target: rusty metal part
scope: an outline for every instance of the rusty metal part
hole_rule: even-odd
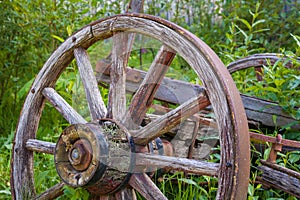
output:
[[[86,185],[91,182],[95,174],[100,177],[102,176],[106,168],[106,160],[108,152],[108,145],[102,132],[99,131],[96,135],[91,129],[91,126],[95,126],[92,124],[86,125],[80,124],[76,124],[68,127],[64,130],[59,139],[56,145],[54,157],[56,169],[59,175],[64,182],[68,185],[75,187],[82,186]],[[88,154],[87,158],[84,157]]]
[[[255,71],[256,77],[258,81],[262,81],[263,80],[262,75],[262,71],[261,67],[255,67]]]
[[[85,139],[78,139],[73,145],[70,151],[68,156],[69,158],[69,160],[73,168],[78,171],[82,171],[87,169],[91,162],[92,158],[92,148],[90,142]]]
[[[261,134],[252,132],[249,132],[251,140],[251,141],[256,142],[264,142],[275,143],[277,142],[277,138],[274,137]],[[284,146],[291,147],[300,148],[300,142],[298,141],[290,140],[286,139],[282,139],[281,142],[282,145]]]
[[[272,145],[270,153],[268,158],[267,161],[272,163],[276,163],[277,153],[277,152],[281,152],[282,148],[282,137],[279,133],[276,137],[276,142],[274,143],[272,143]]]

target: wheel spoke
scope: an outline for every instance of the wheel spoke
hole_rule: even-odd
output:
[[[148,109],[151,105],[155,95],[172,61],[176,54],[167,46],[163,45],[159,51],[150,67],[150,68],[143,81],[134,96],[127,115],[125,119],[126,119],[126,125],[131,129],[134,127],[138,127],[141,123]]]
[[[121,121],[125,115],[126,107],[126,69],[134,38],[134,34],[124,33],[116,33],[113,38],[112,59],[112,64],[110,70],[110,85],[109,94],[108,113],[107,117],[110,118]]]
[[[137,130],[132,130],[131,132],[134,138],[134,142],[137,144],[145,145],[154,139],[161,136],[162,135],[167,132],[181,122],[199,111],[211,104],[206,96],[204,89],[201,94],[196,97],[195,97],[179,106],[175,109],[163,115],[162,117],[158,118],[146,126],[141,129]]]
[[[42,93],[49,102],[55,107],[70,124],[81,123],[86,123],[86,120],[71,107],[53,88],[44,88]]]
[[[28,139],[26,143],[26,148],[29,150],[37,152],[50,154],[54,154],[55,145],[56,145],[55,143],[47,142],[39,140],[33,139]]]
[[[167,200],[167,199],[164,195],[159,189],[145,173],[140,173],[142,174],[133,174],[130,179],[129,184],[136,190],[144,197],[148,200],[154,200],[158,199],[163,200]]]
[[[95,76],[93,70],[92,66],[88,57],[86,50],[81,47],[77,47],[79,48],[74,49],[74,55],[76,59],[80,74],[85,90],[86,95],[88,104],[92,119],[94,120],[105,117],[107,112],[106,108],[100,93]]]
[[[154,166],[151,168],[156,169],[158,169],[163,168],[167,170],[172,170],[185,172],[198,175],[202,175],[217,176],[218,174],[220,164],[218,163],[207,162],[200,160],[198,160],[183,158],[167,156],[158,155],[145,153],[138,153],[136,156],[137,166]]]
[[[61,182],[50,188],[41,194],[36,197],[35,199],[38,200],[47,200],[54,199],[62,195],[63,195],[63,188],[65,184],[62,182]]]
[[[137,198],[135,192],[132,188],[125,188],[115,194],[115,199],[118,200],[136,200]]]

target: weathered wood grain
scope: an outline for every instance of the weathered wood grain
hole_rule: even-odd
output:
[[[156,168],[154,169],[161,169],[179,171],[200,175],[217,176],[220,169],[220,165],[219,163],[215,163],[198,160],[184,158],[167,156],[158,155],[145,153],[144,154],[140,153],[137,153],[136,156],[137,156],[136,165],[145,166],[152,166]]]
[[[127,187],[123,189],[115,194],[114,196],[116,200],[137,200],[137,198],[134,190],[130,187]]]
[[[132,99],[127,115],[125,118],[128,128],[131,129],[135,127],[139,127],[148,109],[151,105],[154,98],[155,94],[159,87],[172,61],[176,54],[169,48],[167,46],[163,45],[158,52],[147,73],[135,94]]]
[[[267,162],[262,160],[261,163],[263,164],[257,168],[263,172],[262,177],[262,181],[267,183],[269,186],[282,190],[295,196],[300,199],[300,173],[281,166]]]
[[[267,126],[273,126],[273,127],[277,126],[281,127],[292,123],[295,124],[290,127],[294,129],[300,130],[300,121],[295,119],[287,113],[285,113],[281,107],[276,103],[253,97],[241,94],[242,99],[246,112],[248,120],[254,121]],[[274,124],[273,116],[277,116],[276,120]]]
[[[158,199],[163,200],[167,200],[167,199],[164,195],[159,189],[153,182],[150,178],[149,176],[144,173],[135,173],[137,174],[133,174],[129,182],[130,185],[136,190],[144,197],[148,200],[156,200]]]
[[[138,13],[142,13],[143,11],[144,0],[131,0],[129,3],[128,7],[126,12],[129,13],[133,12],[136,13],[134,12]]]
[[[227,68],[231,74],[232,73],[233,73],[240,70],[245,69],[252,67],[259,67],[268,66],[269,64],[274,65],[277,61],[281,60],[287,63],[285,65],[287,67],[291,67],[293,62],[289,61],[289,58],[284,56],[284,55],[273,53],[263,53],[261,54],[255,54],[235,61],[229,64],[228,64]],[[300,58],[298,58],[297,59],[300,63]]]
[[[146,126],[136,131],[131,131],[132,135],[133,135],[134,141],[137,144],[144,145],[167,132],[175,126],[179,124],[182,120],[184,120],[203,109],[209,105],[210,105],[210,101],[209,101],[206,96],[204,92],[197,97],[195,97],[190,100],[179,106],[175,109],[169,112],[152,122]]]
[[[49,88],[44,88],[42,92],[43,94],[46,98],[62,115],[70,124],[81,123],[86,123],[86,120],[63,99],[53,88],[51,88],[47,87]]]
[[[92,120],[96,120],[100,118],[104,118],[106,116],[107,110],[104,103],[99,90],[92,66],[88,57],[88,55],[85,49],[81,47],[77,47],[79,48],[74,49],[74,55],[76,59],[80,74],[81,78],[85,91],[88,104]]]
[[[47,142],[39,140],[33,139],[28,139],[26,143],[26,147],[27,149],[32,151],[41,153],[54,154],[55,148],[56,143]]]
[[[125,90],[126,75],[125,70],[127,65],[131,50],[133,41],[133,35],[128,33],[116,33],[113,37],[113,45],[111,57],[110,77],[109,99],[108,106],[108,117],[121,121],[124,119],[126,108],[126,88]]]
[[[62,182],[50,188],[41,194],[40,194],[34,199],[37,200],[50,200],[55,199],[60,196],[64,194],[63,189],[63,187],[66,185]]]
[[[167,102],[174,104],[180,104],[199,94],[205,87],[193,84],[192,84],[179,80],[172,79],[170,78],[164,77],[154,96],[155,99]],[[144,71],[127,67],[127,73],[133,74],[137,77],[134,80],[127,77],[126,84],[126,91],[130,93],[135,93],[138,89],[142,82],[145,78],[147,73]],[[98,72],[96,76],[98,83],[110,83],[109,70],[102,70],[98,64],[100,73]],[[184,91],[184,95],[182,95],[182,91]]]

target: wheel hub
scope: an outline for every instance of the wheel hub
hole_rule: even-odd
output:
[[[58,174],[65,183],[73,187],[86,187],[91,192],[97,194],[105,194],[112,193],[120,189],[127,184],[135,163],[134,154],[134,145],[132,141],[127,139],[128,135],[126,130],[122,128],[122,130],[116,123],[106,120],[98,123],[76,124],[70,126],[65,129],[61,135],[56,145],[55,152],[55,163]]]

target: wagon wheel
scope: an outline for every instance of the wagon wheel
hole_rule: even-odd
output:
[[[263,80],[262,73],[262,67],[270,64],[273,65],[278,61],[282,59],[284,62],[285,60],[288,62],[285,62],[285,67],[289,68],[293,66],[293,63],[286,57],[282,55],[273,53],[263,53],[259,54],[256,54],[249,56],[246,57],[230,63],[227,67],[227,68],[231,74],[240,70],[242,70],[254,67],[256,74],[255,72],[258,81],[262,81]],[[300,62],[300,58],[296,58],[297,62]]]
[[[76,187],[81,186],[86,188],[92,194],[102,199],[114,198],[121,199],[135,199],[135,195],[130,188],[134,189],[147,199],[167,199],[164,195],[146,174],[144,165],[158,168],[167,166],[170,171],[181,171],[201,175],[218,176],[218,182],[217,199],[246,199],[250,165],[249,138],[246,118],[239,94],[228,72],[214,52],[204,43],[192,34],[178,26],[165,20],[152,16],[136,14],[123,14],[103,19],[90,24],[72,35],[53,53],[37,76],[25,101],[17,129],[13,147],[11,181],[13,199],[22,199],[26,193],[41,199],[50,199],[61,195],[62,187],[66,184]],[[147,146],[175,126],[208,106],[213,108],[219,131],[221,157],[220,164],[192,159],[174,157],[167,153],[157,155],[152,153]],[[165,77],[175,55],[183,58],[197,75],[203,84],[202,90],[196,92],[193,98],[187,99],[175,108],[146,125],[142,125],[144,121],[144,116],[149,109],[160,84]],[[159,41],[162,45],[141,84],[131,99],[128,109],[126,109],[126,72],[126,68],[134,37],[133,33],[147,36]],[[90,123],[76,111],[53,89],[58,78],[75,57],[85,91],[91,117]],[[98,88],[91,63],[86,50],[95,43],[111,37],[113,41],[111,58],[109,94],[107,106],[104,102]],[[35,193],[33,168],[35,152],[54,153],[55,165],[62,182],[37,195]],[[70,124],[63,132],[55,144],[36,139],[36,134],[44,105],[46,100],[52,104]],[[115,160],[113,154],[118,154],[123,159]],[[169,143],[165,143],[164,150],[168,147]],[[158,139],[157,146],[162,143]],[[118,166],[111,166],[118,162]]]

